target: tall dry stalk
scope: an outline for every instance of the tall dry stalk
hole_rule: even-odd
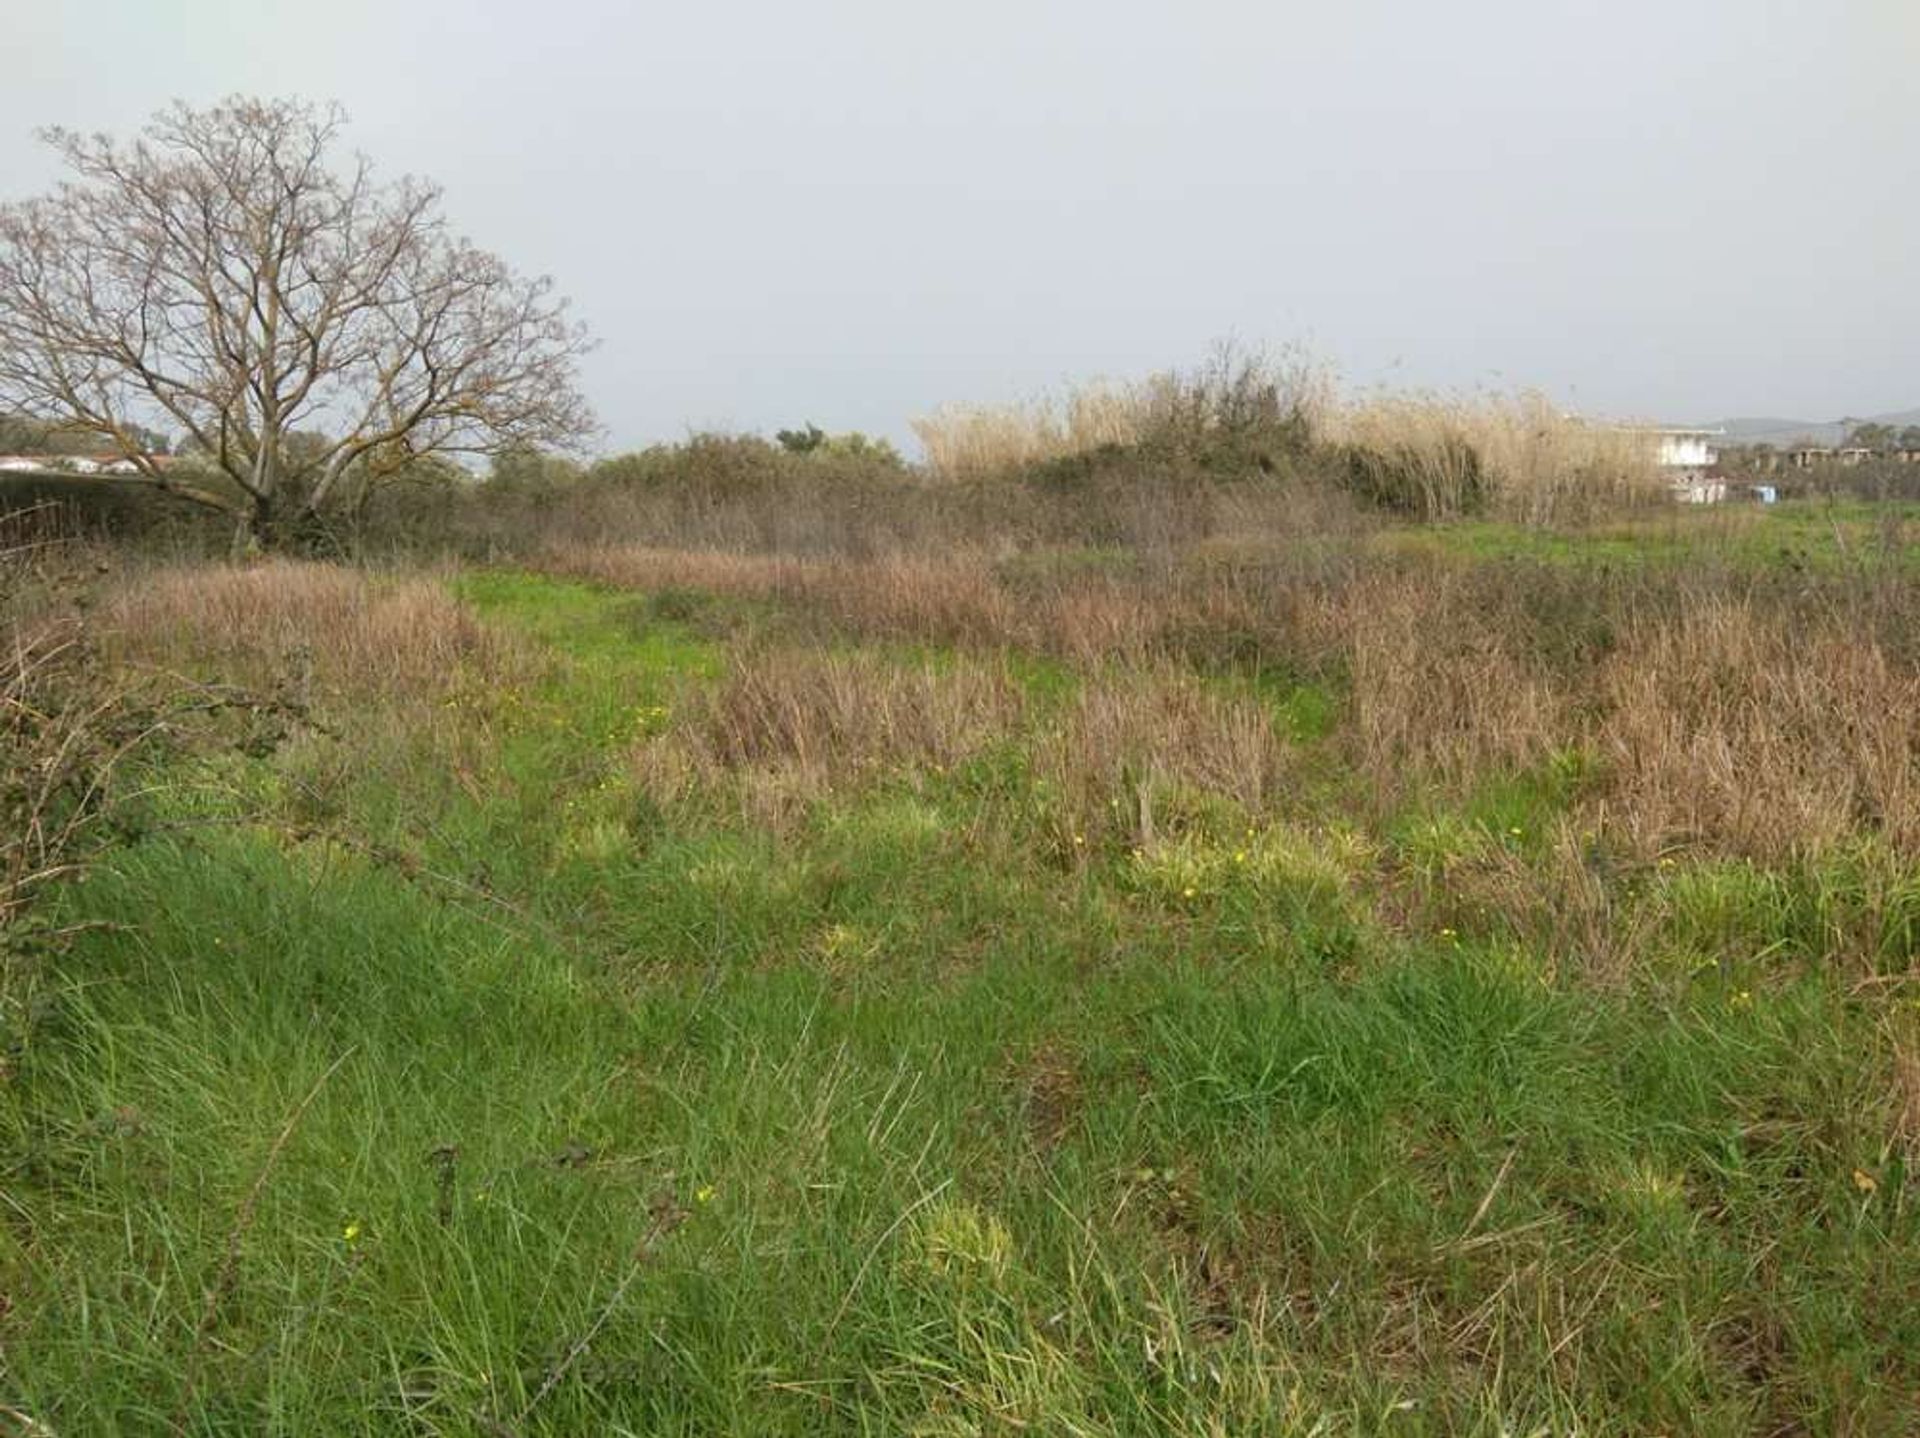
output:
[[[1197,794],[1229,798],[1250,816],[1272,812],[1284,797],[1295,767],[1296,751],[1278,732],[1271,709],[1253,696],[1227,692],[1175,664],[1151,663],[1103,668],[1080,687],[1057,720],[1036,742],[1037,768],[1061,798],[1060,817],[1073,831],[1058,837],[1071,844],[1121,832],[1138,844],[1154,839],[1155,805]]]
[[[1193,448],[1224,436],[1254,432],[1289,433],[1301,443],[1316,429],[1333,391],[1324,366],[1295,351],[1272,355],[1226,343],[1197,368],[1161,371],[1136,381],[1100,379],[1000,405],[949,405],[911,422],[930,472],[939,479],[960,480],[1007,475],[1034,464],[1111,447]]]
[[[351,693],[439,695],[470,671],[501,677],[516,668],[516,646],[478,621],[431,578],[379,579],[361,571],[306,561],[274,560],[248,566],[210,566],[164,570],[112,591],[98,613],[103,633],[121,654],[150,663],[173,665],[220,660],[233,676],[267,689],[311,680]]]
[[[1276,805],[1291,771],[1293,749],[1277,732],[1270,708],[1252,696],[1228,693],[1176,665],[1146,664],[1102,668],[1057,705],[1033,699],[1012,679],[1004,655],[960,654],[938,665],[898,663],[868,651],[826,655],[810,649],[767,649],[737,655],[719,685],[690,688],[666,734],[641,742],[633,757],[637,774],[660,796],[682,801],[700,791],[733,793],[758,821],[778,825],[825,796],[893,779],[943,774],[1004,744],[1026,757],[1032,781],[1059,801],[1051,812],[1062,848],[1079,846],[1119,831],[1137,834],[1158,794],[1223,795],[1254,814]]]
[[[1872,636],[1830,620],[1762,613],[1750,600],[1713,596],[1688,605],[1680,614],[1639,620],[1595,677],[1602,708],[1595,741],[1610,765],[1615,809],[1647,851],[1680,840],[1773,860],[1826,847],[1862,830],[1880,833],[1900,851],[1920,851],[1920,675],[1896,662]]]
[[[964,480],[1005,474],[1036,463],[1109,446],[1138,444],[1147,431],[1152,401],[1150,386],[1110,381],[1096,381],[1069,389],[1062,395],[1045,394],[999,405],[948,404],[911,422],[930,472],[943,480]]]
[[[694,686],[676,706],[675,723],[665,736],[643,742],[635,752],[636,773],[664,797],[683,799],[699,789],[725,789],[734,786],[744,806],[759,821],[777,825],[836,789],[850,789],[892,774],[938,772],[959,764],[1019,727],[1025,704],[1003,662],[967,656],[943,666],[896,664],[864,650],[840,655],[782,648],[737,654],[717,686]]]
[[[1538,392],[1473,396],[1382,392],[1354,397],[1340,396],[1325,367],[1294,355],[1277,361],[1225,351],[1194,371],[1167,371],[1136,382],[1099,381],[998,406],[949,405],[913,422],[930,473],[945,480],[1012,475],[1031,465],[1112,446],[1193,445],[1211,434],[1264,426],[1318,446],[1363,498],[1427,520],[1484,514],[1534,526],[1578,522],[1665,497],[1654,439],[1643,429],[1589,421],[1567,414]]]
[[[1644,431],[1588,421],[1566,414],[1537,392],[1473,397],[1380,393],[1331,407],[1323,427],[1326,440],[1344,454],[1358,484],[1373,489],[1372,498],[1421,518],[1444,519],[1479,513],[1534,526],[1580,521],[1665,497],[1654,442]]]
[[[786,632],[957,644],[978,663],[1008,648],[1050,654],[1082,671],[1082,695],[1069,710],[1072,747],[1122,752],[1125,725],[1156,731],[1185,783],[1260,805],[1279,773],[1263,739],[1240,712],[1209,707],[1166,676],[1182,666],[1285,674],[1318,686],[1341,710],[1334,740],[1385,804],[1430,783],[1460,794],[1566,763],[1605,812],[1594,820],[1645,854],[1676,840],[1769,859],[1869,832],[1910,848],[1920,844],[1920,652],[1914,647],[1912,588],[1884,575],[1759,586],[1729,570],[1618,572],[1545,565],[1475,566],[1418,554],[1314,568],[1206,545],[1126,566],[997,564],[988,555],[890,556],[863,565],[767,556],[604,547],[554,553],[556,570],[644,589],[685,587],[776,600]],[[1111,774],[1079,787],[1104,804],[1114,797]],[[1048,761],[1062,775],[1087,766]]]
[[[126,722],[126,694],[104,681],[86,661],[86,635],[77,621],[30,612],[29,591],[40,587],[42,565],[68,547],[49,506],[0,515],[0,937],[19,921],[40,889],[73,871],[103,801],[107,776],[122,750],[145,731]]]
[[[1390,789],[1411,773],[1469,785],[1492,773],[1522,769],[1541,761],[1567,740],[1569,715],[1561,688],[1539,664],[1529,661],[1517,636],[1486,611],[1482,598],[1462,576],[1443,573],[1415,576],[1389,575],[1355,584],[1334,597],[1320,622],[1331,627],[1345,650],[1350,687],[1351,744],[1379,784]]]

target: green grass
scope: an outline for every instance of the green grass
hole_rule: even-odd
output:
[[[1918,886],[1901,857],[1869,853],[1804,874],[1690,862],[1639,881],[1670,961],[1616,984],[1580,982],[1513,937],[1406,922],[1401,900],[1464,864],[1535,860],[1532,838],[1582,782],[1578,757],[1364,834],[1339,815],[1246,831],[1205,820],[1152,852],[1054,856],[1017,763],[880,785],[820,805],[791,830],[757,829],[725,804],[663,809],[629,777],[621,754],[673,720],[673,695],[716,674],[726,649],[709,607],[491,572],[458,580],[463,598],[545,656],[527,693],[474,695],[462,783],[448,779],[447,740],[363,711],[264,758],[178,759],[154,773],[142,830],[61,903],[84,923],[18,1036],[0,1100],[6,1223],[0,1226],[0,1399],[61,1433],[204,1433],[1310,1433],[1902,1431],[1920,1394],[1920,1217],[1891,1127],[1886,998],[1822,959],[1870,910],[1891,972],[1912,956]],[[1316,742],[1338,722],[1334,695],[1275,684],[1276,716]],[[1036,660],[1027,682],[1053,693],[1073,678]],[[1767,951],[1735,974],[1704,961]]]
[[[1523,561],[1561,565],[1601,565],[1625,570],[1716,564],[1752,571],[1796,569],[1824,572],[1891,567],[1905,572],[1920,567],[1920,504],[1798,500],[1770,506],[1671,508],[1644,519],[1609,523],[1589,530],[1560,531],[1482,520],[1403,528],[1384,532],[1376,542],[1390,551],[1443,554],[1476,561]]]

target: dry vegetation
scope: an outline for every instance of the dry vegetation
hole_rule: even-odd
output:
[[[1602,824],[1646,854],[1673,844],[1779,859],[1867,831],[1907,846],[1920,834],[1920,675],[1894,638],[1916,621],[1910,599],[1863,626],[1841,594],[1732,593],[1721,580],[1677,575],[1625,585],[1546,575],[1522,577],[1430,562],[1301,578],[1214,562],[1143,574],[1057,573],[1038,580],[978,556],[885,559],[868,565],[604,547],[550,554],[551,571],[652,591],[693,589],[788,605],[830,634],[957,644],[979,653],[1038,651],[1089,667],[1093,677],[1072,723],[1086,730],[1079,771],[1124,751],[1087,716],[1095,710],[1165,718],[1165,750],[1140,757],[1164,765],[1171,754],[1205,767],[1220,792],[1265,794],[1271,766],[1250,746],[1244,715],[1191,713],[1197,679],[1172,665],[1252,663],[1341,690],[1345,715],[1338,739],[1377,795],[1400,795],[1427,783],[1461,794],[1571,753],[1592,758],[1587,824]],[[701,709],[694,730],[711,730],[707,758],[752,758],[754,746],[723,734],[757,703],[790,727],[806,759],[837,748],[853,756],[877,741],[887,755],[951,753],[955,734],[1009,721],[1009,701],[973,706],[961,693],[989,693],[977,661],[914,679],[925,704],[861,706],[860,692],[887,693],[885,665],[751,656],[740,660],[725,703]],[[920,720],[945,735],[903,733]]]
[[[150,665],[211,667],[264,690],[306,691],[316,685],[363,697],[377,693],[435,700],[478,675],[494,679],[512,671],[518,654],[512,640],[482,625],[432,577],[408,576],[382,580],[361,571],[311,562],[272,560],[244,566],[202,566],[158,569],[119,587],[98,613],[99,630],[123,656]]]
[[[655,547],[871,560],[897,555],[1096,544],[1153,553],[1256,533],[1337,536],[1390,517],[1430,520],[1488,517],[1539,528],[1604,522],[1663,499],[1650,441],[1627,430],[1568,417],[1539,396],[1341,395],[1316,363],[1290,353],[1273,358],[1224,348],[1205,364],[1132,383],[1101,383],[1006,407],[950,408],[917,423],[925,459],[909,467],[885,447],[854,435],[800,453],[751,435],[706,434],[601,461],[587,468],[532,454],[503,458],[490,485],[471,486],[445,465],[406,466],[360,501],[316,519],[315,552],[522,560],[545,545],[650,538]],[[71,485],[64,501],[88,510],[97,525],[218,553],[231,543],[227,530],[194,528],[155,496],[145,506],[109,490],[88,499]]]
[[[37,891],[72,871],[89,828],[97,818],[114,749],[124,737],[123,695],[117,687],[87,673],[86,634],[71,618],[62,616],[51,600],[74,561],[69,542],[44,508],[0,516],[0,999],[8,999],[12,935]]]
[[[1618,578],[1468,566],[1412,555],[1385,562],[1341,544],[1303,560],[1300,545],[1245,535],[1142,561],[1039,564],[1031,554],[893,552],[862,561],[727,550],[561,545],[542,556],[543,570],[644,593],[716,595],[760,607],[772,639],[735,652],[722,685],[690,689],[669,737],[644,751],[643,769],[670,790],[688,793],[727,771],[754,772],[759,797],[784,810],[869,774],[955,765],[996,744],[1020,747],[1037,778],[1072,799],[1062,831],[1150,833],[1143,797],[1162,785],[1225,796],[1255,814],[1285,811],[1298,737],[1278,730],[1266,705],[1206,677],[1265,673],[1325,693],[1337,712],[1330,743],[1365,783],[1354,801],[1379,813],[1428,790],[1462,796],[1559,762],[1583,773],[1570,830],[1600,832],[1644,858],[1681,849],[1783,862],[1870,835],[1898,848],[1920,844],[1920,660],[1911,641],[1920,626],[1911,589],[1842,577],[1788,587],[1740,584],[1715,571]],[[264,689],[416,694],[427,700],[529,673],[530,658],[426,577],[379,578],[318,564],[276,561],[249,566],[163,569],[120,587],[98,617],[119,653],[152,665],[216,664]],[[1048,655],[1081,675],[1068,699],[1039,703],[1008,675],[1008,655]],[[907,669],[874,652],[794,649],[847,639],[959,646],[957,658]]]
[[[1690,606],[1677,624],[1642,621],[1603,666],[1597,688],[1605,708],[1593,740],[1613,771],[1617,812],[1649,843],[1698,839],[1734,852],[1775,861],[1837,845],[1864,831],[1908,852],[1920,851],[1920,674],[1853,623],[1762,611],[1750,602],[1711,596]]]
[[[1345,454],[1358,492],[1428,519],[1482,512],[1527,525],[1549,525],[1591,520],[1666,498],[1652,441],[1632,430],[1587,422],[1568,415],[1537,393],[1456,399],[1430,395],[1376,395],[1328,409],[1321,434]]]
[[[1349,567],[1339,559],[1296,563],[1296,557],[1253,551],[1250,565],[1201,553],[1194,564],[1027,566],[1016,556],[1003,563],[977,548],[939,555],[899,554],[861,562],[731,552],[601,544],[552,548],[538,558],[542,571],[647,592],[687,590],[779,603],[823,633],[1020,649],[1081,661],[1224,657],[1236,646],[1265,644],[1290,654],[1333,638],[1324,609],[1332,575]]]
[[[136,784],[126,774],[172,748],[175,728],[204,723],[209,708],[197,693],[123,672],[105,660],[85,607],[109,561],[77,538],[55,506],[38,505],[0,515],[0,1095],[4,1095],[49,989],[59,988],[58,961],[67,945],[86,926],[63,914],[61,898],[101,855],[121,843],[125,793]]]
[[[948,405],[912,422],[931,472],[945,481],[980,478],[1109,446],[1138,445],[1150,430],[1150,393],[1141,387],[1099,381],[1070,389],[1062,399],[1043,397],[1000,406]]]
[[[961,763],[1006,734],[1020,713],[1019,691],[1002,666],[969,659],[945,669],[899,665],[868,654],[829,655],[785,650],[735,657],[718,685],[693,687],[676,707],[678,720],[668,736],[637,748],[636,773],[654,792],[684,800],[738,778],[745,806],[757,821],[783,822],[837,790],[851,791],[901,771],[924,773]]]
[[[1138,663],[1101,669],[1063,698],[1034,695],[1010,672],[1006,655],[964,653],[938,664],[903,662],[866,651],[825,654],[809,649],[773,648],[736,655],[718,686],[691,685],[676,707],[673,726],[635,749],[636,773],[652,791],[685,799],[735,786],[755,821],[789,825],[825,798],[905,776],[921,782],[973,761],[999,759],[1047,798],[1046,815],[1056,852],[1070,854],[1118,837],[1135,846],[1156,838],[1156,805],[1181,794],[1220,794],[1259,814],[1275,802],[1294,753],[1261,703],[1208,686],[1183,667]]]
[[[1226,343],[1196,368],[1161,372],[1139,381],[1100,380],[1069,387],[1063,392],[997,406],[951,404],[912,422],[930,473],[943,482],[997,477],[1096,452],[1148,451],[1163,461],[1185,452],[1187,458],[1238,440],[1277,441],[1284,447],[1303,448],[1323,428],[1332,403],[1333,386],[1324,368],[1296,350],[1272,356]]]
[[[261,744],[185,747],[152,760],[125,843],[52,911],[85,927],[56,967],[77,1000],[44,1022],[12,1003],[0,1122],[15,1153],[0,1286],[43,1300],[0,1313],[21,1410],[65,1433],[138,1412],[195,1432],[350,1431],[371,1411],[424,1432],[1347,1432],[1901,1432],[1920,1387],[1913,1163],[1920,1158],[1920,588],[1900,513],[1645,516],[1605,443],[1521,402],[1448,417],[1420,404],[1328,409],[1229,366],[1006,436],[956,430],[955,480],[714,437],[448,504],[452,548],[510,564],[113,563],[86,623],[95,670],[298,714]],[[32,642],[0,674],[9,801],[72,769]],[[49,848],[18,824],[0,914]],[[1415,526],[1405,516],[1463,509],[1516,521]]]
[[[1284,435],[1281,449],[1314,450],[1361,500],[1429,520],[1482,512],[1533,526],[1589,520],[1664,497],[1651,440],[1629,428],[1591,423],[1567,414],[1536,392],[1459,397],[1388,392],[1344,397],[1323,367],[1295,355],[1279,362],[1225,349],[1199,371],[1169,371],[1135,383],[1100,382],[1001,406],[949,406],[914,422],[931,475],[946,481],[978,480],[1099,453],[1131,450],[1190,455],[1236,438],[1270,442]]]

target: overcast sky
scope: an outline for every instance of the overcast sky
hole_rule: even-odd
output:
[[[0,95],[0,195],[42,189],[55,172],[30,132],[44,123],[127,132],[172,97],[207,102],[234,91],[343,101],[353,141],[387,170],[438,178],[460,225],[524,270],[552,273],[603,343],[589,363],[590,390],[614,448],[712,426],[764,429],[803,420],[894,434],[939,401],[1008,399],[1079,376],[1132,375],[1201,358],[1215,338],[1308,345],[1353,383],[1460,389],[1534,386],[1589,412],[1686,421],[1757,413],[1819,419],[1920,405],[1920,4],[1913,0],[1123,0],[673,0],[0,0],[8,63]]]

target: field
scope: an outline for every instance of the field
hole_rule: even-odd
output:
[[[15,696],[95,737],[101,788],[36,809],[85,823],[90,865],[36,887],[30,922],[9,930],[0,1113],[0,1433],[1742,1434],[1909,1433],[1920,1419],[1920,528],[1911,507],[1807,504],[1693,515],[1642,509],[1581,526],[1387,519],[1315,490],[1085,488],[1071,473],[1022,503],[1018,540],[982,528],[986,499],[915,499],[877,517],[856,485],[797,510],[718,488],[698,503],[644,488],[511,554],[430,562],[174,561],[65,546],[22,589],[17,634],[79,634],[88,710]]]

